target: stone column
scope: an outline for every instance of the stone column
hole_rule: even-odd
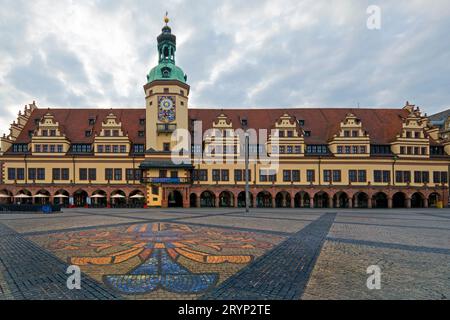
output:
[[[197,196],[196,199],[196,207],[199,208],[201,207],[201,196]]]
[[[348,198],[348,208],[351,209],[353,208],[353,199],[352,198]]]
[[[428,208],[429,207],[429,203],[427,198],[425,198],[424,201],[424,208]]]
[[[293,208],[291,209],[295,208],[295,196],[293,199],[291,196],[290,203],[290,208]]]
[[[300,197],[300,207],[303,208],[304,206],[304,197],[302,194]]]
[[[411,206],[411,198],[407,198],[406,201],[406,208],[409,208],[407,209],[411,208],[412,204]]]
[[[373,208],[372,198],[370,197],[369,196],[368,203],[368,208],[371,209]]]
[[[328,208],[333,208],[333,198],[331,197],[330,196],[328,200],[329,204],[328,206],[330,207]]]
[[[388,200],[388,208],[391,209],[393,208],[393,199],[389,197]]]
[[[314,198],[310,198],[310,208],[313,209],[314,207]]]
[[[220,207],[220,198],[221,197],[217,196],[215,198],[215,207],[218,208]]]
[[[284,192],[282,195],[282,207],[285,208],[287,207],[287,202],[286,195]]]

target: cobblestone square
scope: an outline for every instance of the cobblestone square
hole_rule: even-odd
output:
[[[50,215],[0,214],[0,299],[103,299],[228,299],[233,300],[386,299],[450,299],[450,210],[420,209],[367,210],[313,209],[253,209],[249,215],[238,209],[67,209],[61,214]],[[71,264],[81,268],[81,290],[68,290],[66,270]],[[367,288],[368,266],[378,266],[381,271],[381,290],[371,290]]]

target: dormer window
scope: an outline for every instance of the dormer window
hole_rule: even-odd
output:
[[[140,118],[139,123],[141,126],[145,126],[145,119],[141,119]]]
[[[143,131],[139,131],[138,134],[139,137],[144,137],[145,136],[145,132]]]
[[[304,126],[305,124],[305,120],[298,120],[299,127],[300,126]]]
[[[241,119],[241,124],[243,127],[247,127],[248,125],[248,120],[244,118],[245,119]]]
[[[42,136],[47,137],[48,135],[48,131],[46,130],[42,130]]]
[[[92,133],[91,131],[85,131],[85,137],[91,137]]]
[[[305,137],[311,137],[311,131],[305,131],[304,134]]]
[[[106,137],[110,137],[111,135],[111,131],[110,130],[106,130],[105,129],[104,134]]]
[[[358,137],[358,131],[352,131],[352,137]]]
[[[113,130],[112,133],[113,133],[113,137],[118,137],[119,135],[119,130]]]
[[[40,118],[39,120],[38,118],[34,120],[35,125],[39,125],[40,123]]]
[[[56,130],[52,129],[54,130],[50,130],[50,135],[51,137],[55,137],[56,135]]]
[[[95,119],[91,118],[89,120],[89,125],[91,126],[95,125]]]
[[[34,132],[35,131],[32,130],[28,131],[28,135],[31,139],[33,137],[34,133]]]
[[[170,78],[171,74],[171,68],[167,67],[165,67],[161,69],[163,79],[164,78]]]

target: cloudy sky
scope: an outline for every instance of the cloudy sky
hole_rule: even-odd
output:
[[[5,132],[17,113],[26,104],[36,100],[39,107],[144,107],[143,87],[148,71],[157,63],[156,38],[161,31],[163,14],[168,10],[173,31],[178,37],[177,63],[187,74],[191,88],[191,107],[357,107],[402,107],[407,99],[431,114],[450,107],[450,1],[446,0],[333,0],[164,0],[0,0],[0,128]],[[365,24],[369,16],[366,12],[369,5],[378,5],[381,9],[381,30],[369,30]]]

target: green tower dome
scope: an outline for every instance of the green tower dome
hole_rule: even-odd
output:
[[[176,66],[175,62],[176,42],[176,36],[171,33],[171,28],[167,24],[169,20],[166,16],[165,20],[166,24],[163,28],[161,35],[157,36],[158,44],[159,64],[151,70],[147,76],[147,83],[159,80],[177,80],[183,83],[187,83],[187,76],[180,67]]]

